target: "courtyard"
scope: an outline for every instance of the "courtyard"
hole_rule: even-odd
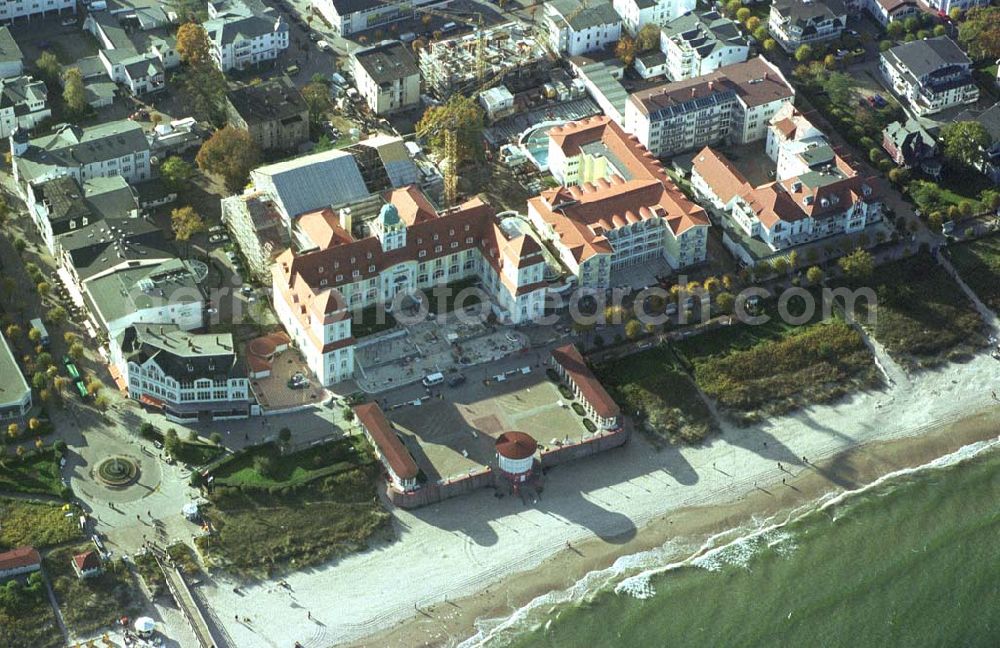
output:
[[[494,441],[504,431],[523,431],[536,438],[541,446],[577,442],[590,433],[584,427],[583,418],[572,409],[555,384],[540,369],[534,368],[527,374],[517,370],[505,373],[502,382],[495,376],[487,380],[471,380],[456,388],[443,387],[418,405],[404,405],[386,414],[400,431],[404,443],[430,481],[455,479],[494,463]]]

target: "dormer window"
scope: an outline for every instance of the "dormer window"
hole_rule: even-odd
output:
[[[319,266],[318,268],[318,272],[321,274],[323,274],[325,270],[326,269],[322,266]]]

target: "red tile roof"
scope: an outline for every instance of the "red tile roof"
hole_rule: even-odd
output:
[[[552,350],[551,355],[563,368],[579,389],[583,397],[594,409],[598,415],[604,418],[612,418],[620,415],[620,409],[601,384],[586,364],[584,359],[573,343]]]
[[[401,479],[415,479],[418,473],[418,468],[412,456],[397,436],[391,424],[377,404],[373,403],[363,403],[352,407],[359,421],[364,427],[393,473]]]
[[[528,458],[536,452],[538,445],[537,441],[532,437],[524,432],[514,431],[509,431],[501,434],[497,439],[495,443],[496,451],[502,456],[506,458],[516,460]]]
[[[86,552],[74,555],[73,560],[76,567],[79,571],[86,571],[102,567],[101,566],[101,560],[95,551],[91,550]]]
[[[735,196],[740,194],[750,186],[746,179],[730,162],[725,156],[718,153],[710,147],[706,147],[693,158],[692,171],[698,173],[706,182],[723,203],[727,203]]]
[[[14,569],[18,569],[35,565],[40,565],[41,561],[40,554],[32,547],[28,546],[24,546],[0,553],[0,571],[4,571]]]
[[[298,226],[318,248],[324,249],[353,242],[353,236],[341,227],[339,217],[329,208],[303,214],[298,220]]]

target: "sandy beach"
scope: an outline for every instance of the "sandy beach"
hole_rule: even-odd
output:
[[[719,529],[730,528],[832,491],[855,489],[885,473],[922,463],[976,440],[996,437],[1000,428],[1000,406],[993,397],[1000,365],[985,353],[968,362],[908,377],[897,367],[888,368],[895,381],[890,388],[855,395],[830,405],[810,407],[750,428],[728,427],[703,446],[656,451],[638,436],[625,448],[549,471],[541,501],[530,507],[513,497],[498,499],[488,490],[422,509],[393,512],[398,540],[330,564],[286,576],[290,590],[268,583],[244,585],[236,594],[233,582],[218,578],[199,588],[235,646],[326,646],[339,644],[391,646],[452,645],[473,634],[475,619],[509,614],[543,592],[566,587],[590,571],[607,567],[618,557],[657,547],[676,537],[691,540]],[[252,619],[250,623],[233,621],[236,614]]]

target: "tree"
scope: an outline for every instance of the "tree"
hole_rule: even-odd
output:
[[[61,73],[62,69],[57,57],[49,51],[43,51],[34,64],[39,73],[39,76],[49,85],[53,87],[57,85],[62,75]]]
[[[751,16],[746,19],[745,23],[746,29],[752,33],[750,34],[755,34],[758,29],[762,26],[760,18],[756,16]],[[766,26],[764,32],[766,35]]]
[[[78,361],[83,358],[85,351],[84,346],[79,342],[75,342],[71,344],[68,350],[68,354],[72,360]]]
[[[46,317],[49,322],[55,325],[58,325],[66,321],[67,315],[66,310],[59,305],[55,306],[46,313]]]
[[[985,189],[979,193],[979,201],[988,209],[993,210],[1000,208],[1000,191],[989,189]]]
[[[727,291],[724,291],[715,296],[715,304],[719,311],[727,314],[732,312],[735,302],[735,298],[733,294]]]
[[[616,44],[615,49],[615,56],[627,67],[631,65],[635,58],[637,50],[635,41],[627,35],[623,35]]]
[[[763,45],[764,51],[769,53],[774,51],[776,49],[777,45],[776,41],[772,38],[768,38],[764,40]]]
[[[947,33],[947,28],[943,25],[938,25],[934,26],[932,32],[935,37],[945,36]]]
[[[164,448],[168,454],[175,456],[181,445],[181,442],[175,429],[173,428],[169,428],[164,435]]]
[[[731,18],[735,17],[740,9],[743,8],[743,3],[739,0],[729,0],[725,5],[724,13]]]
[[[21,429],[19,423],[13,422],[8,425],[7,430],[8,437],[11,439],[15,439],[19,436]]]
[[[904,27],[906,31],[911,33],[915,32],[920,29],[921,23],[920,19],[914,16],[911,16],[904,21]]]
[[[951,122],[941,129],[941,138],[944,142],[943,154],[947,161],[959,168],[973,166],[982,160],[983,153],[992,143],[992,136],[981,123],[974,121]]]
[[[179,27],[176,33],[176,50],[181,61],[190,66],[195,67],[206,64],[214,65],[211,56],[211,45],[206,30],[199,24],[195,22],[186,22]]]
[[[993,62],[1000,58],[1000,6],[989,6],[985,7],[975,7],[967,12],[965,21],[959,26],[958,39],[972,59],[979,61],[986,61]]]
[[[891,40],[898,40],[904,35],[905,28],[902,22],[892,20],[886,28],[886,32]]]
[[[313,82],[308,84],[301,89],[302,96],[308,108],[310,123],[314,125],[321,124],[325,118],[331,107],[330,94],[329,88],[323,84]]]
[[[735,17],[738,22],[745,24],[746,20],[751,17],[752,13],[750,9],[745,7],[741,7],[741,8],[737,10]]]
[[[828,54],[824,57],[823,62],[824,66],[828,69],[832,69],[837,66],[837,61],[836,57],[832,54]]]
[[[36,284],[36,291],[40,297],[45,297],[50,294],[51,290],[51,285],[47,282],[43,281]],[[29,337],[32,341],[37,342],[41,335],[34,328],[29,333]],[[37,338],[32,338],[31,335],[32,331],[38,333]]]
[[[950,19],[955,22],[960,21],[963,16],[963,12],[961,8],[958,7],[954,7],[949,10],[948,14]]]
[[[416,130],[427,143],[432,152],[441,158],[445,158],[446,131],[454,131],[456,138],[458,160],[453,162],[457,167],[467,160],[479,161],[483,158],[482,140],[483,122],[483,110],[474,98],[455,93],[444,104],[427,108],[417,125]]]
[[[171,227],[176,239],[184,242],[189,241],[193,235],[205,229],[205,223],[199,214],[190,206],[184,206],[186,207],[176,208],[171,211]]]
[[[278,433],[278,439],[283,449],[287,447],[290,441],[291,437],[291,430],[287,427],[282,427]]]
[[[633,339],[637,337],[641,334],[643,329],[640,321],[636,319],[630,319],[625,325],[625,334],[628,339]]]
[[[863,249],[857,249],[849,255],[842,257],[838,260],[838,264],[844,274],[848,279],[856,281],[866,279],[871,277],[874,271],[874,260],[871,254],[867,251]]]
[[[254,470],[263,476],[268,477],[273,475],[276,466],[274,459],[269,455],[258,455],[254,457],[253,464]]]
[[[196,157],[197,166],[204,171],[221,175],[228,190],[234,192],[240,190],[245,184],[250,171],[257,165],[260,159],[260,151],[248,131],[227,126],[213,134],[201,147]]]
[[[165,4],[169,6],[174,10],[181,20],[203,22],[208,18],[206,3],[201,0],[166,0]]]
[[[811,285],[817,285],[821,283],[825,275],[822,269],[818,266],[813,265],[806,271],[806,278]]]
[[[88,102],[82,73],[78,67],[71,67],[64,72],[63,77],[63,100],[68,111],[78,117],[82,115],[88,111],[90,107]]]
[[[659,47],[661,27],[653,21],[644,25],[637,34],[635,40],[635,47],[638,52],[645,52]]]
[[[813,56],[813,48],[807,44],[803,44],[796,49],[794,56],[796,61],[801,63],[805,63],[811,60]]]
[[[752,30],[752,35],[757,41],[762,43],[766,40],[769,33],[765,25],[760,25]]]
[[[193,176],[194,170],[192,165],[180,157],[175,155],[167,158],[160,166],[160,175],[167,186],[172,190],[177,192],[184,188]]]
[[[212,444],[217,445],[221,445],[222,439],[221,434],[217,432],[213,432],[209,438]]]

